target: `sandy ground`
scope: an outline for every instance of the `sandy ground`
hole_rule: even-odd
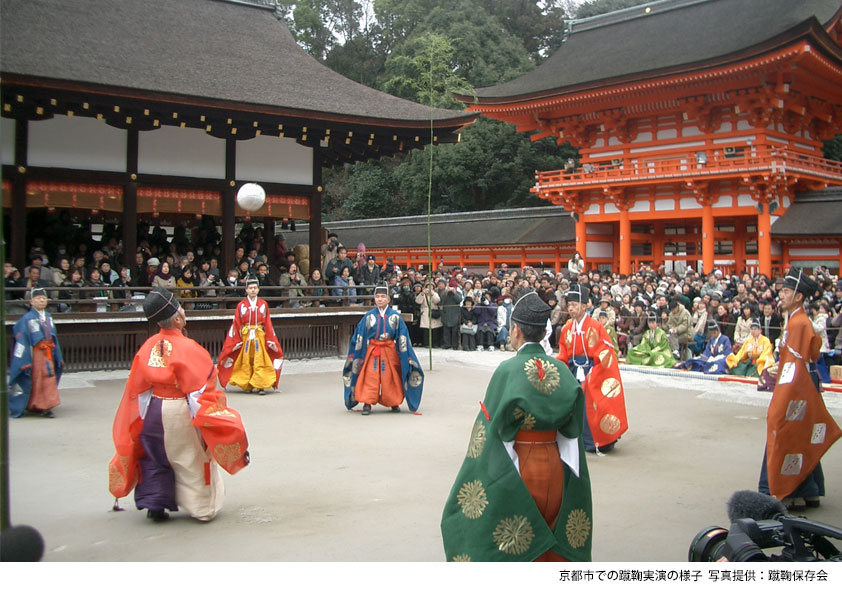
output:
[[[10,423],[12,523],[32,525],[42,533],[46,544],[45,561],[85,562],[114,561],[321,561],[428,562],[444,560],[439,528],[441,509],[466,451],[472,424],[493,368],[512,353],[435,351],[430,371],[427,350],[418,351],[427,375],[420,416],[376,408],[370,417],[346,411],[342,402],[341,360],[331,359],[286,362],[280,393],[262,396],[231,392],[228,403],[242,413],[250,439],[252,464],[234,477],[225,474],[226,498],[224,511],[211,523],[199,523],[178,512],[169,522],[156,525],[135,509],[131,497],[119,501],[126,511],[112,512],[113,499],[107,491],[107,463],[112,455],[111,424],[123,388],[126,372],[76,373],[64,377],[56,420],[28,417]],[[695,534],[708,525],[728,525],[724,504],[735,490],[756,488],[765,437],[765,412],[769,397],[750,386],[623,371],[630,429],[610,455],[588,457],[594,496],[594,560],[616,562],[683,562]],[[842,443],[834,446],[823,460],[828,492],[820,508],[807,512],[811,520],[842,525]],[[842,417],[842,399],[826,394],[833,415]]]

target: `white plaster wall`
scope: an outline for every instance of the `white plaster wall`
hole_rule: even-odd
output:
[[[127,131],[109,126],[103,121],[87,117],[58,115],[50,119],[29,122],[27,164],[34,167],[52,167],[106,171],[126,172]]]
[[[221,179],[225,179],[225,140],[210,136],[204,130],[166,126],[150,131],[139,132],[138,173]]]
[[[16,126],[15,119],[4,118],[0,118],[0,161],[5,165],[14,165],[15,132]]]
[[[313,149],[299,144],[293,139],[268,136],[258,136],[249,140],[237,142],[236,174],[238,179],[253,181],[260,181],[307,185],[313,185]]]

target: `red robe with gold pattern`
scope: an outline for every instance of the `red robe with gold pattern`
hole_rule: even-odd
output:
[[[276,388],[281,374],[283,357],[283,351],[274,331],[270,316],[269,307],[266,302],[258,297],[256,300],[255,309],[251,310],[248,298],[243,299],[236,307],[232,324],[226,334],[226,338],[219,356],[218,367],[220,384],[224,387],[228,385],[234,363],[242,350],[243,338],[242,331],[244,327],[262,325],[267,346],[266,350],[272,362],[276,377],[274,385]]]
[[[586,314],[579,330],[571,318],[561,330],[559,341],[559,352],[557,359],[567,364],[574,355],[589,357],[594,363],[582,386],[585,395],[587,420],[595,443],[598,447],[614,443],[628,428],[623,386],[620,375],[617,357],[610,337],[603,325],[597,320]]]
[[[209,455],[217,464],[233,475],[248,464],[248,442],[240,414],[227,406],[225,394],[216,388],[217,372],[209,354],[202,346],[176,329],[162,329],[147,340],[135,356],[127,383],[113,425],[113,436],[116,452],[109,465],[109,490],[117,498],[125,496],[135,488],[141,476],[140,460],[145,454],[140,438],[144,422],[141,412],[148,404],[151,397],[170,399],[184,398],[190,408],[191,421],[186,426],[198,428]]]
[[[802,309],[798,309],[790,316],[781,339],[778,379],[774,389],[767,415],[767,468],[770,493],[780,499],[788,497],[817,466],[821,458],[834,442],[842,436],[842,432],[827,410],[821,395],[809,374],[808,362],[815,362],[820,355],[821,340],[815,332],[811,322]]]

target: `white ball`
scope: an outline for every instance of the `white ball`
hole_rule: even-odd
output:
[[[237,195],[237,204],[243,209],[252,212],[259,210],[263,205],[265,201],[265,191],[259,184],[253,183],[246,183],[239,188]]]

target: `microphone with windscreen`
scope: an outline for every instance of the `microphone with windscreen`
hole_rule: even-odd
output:
[[[44,541],[40,533],[31,526],[22,525],[10,527],[0,533],[0,562],[39,562],[44,552]]]
[[[781,501],[775,497],[748,490],[735,492],[727,502],[727,515],[731,523],[737,520],[748,518],[755,520],[769,520],[788,515],[788,511]]]

